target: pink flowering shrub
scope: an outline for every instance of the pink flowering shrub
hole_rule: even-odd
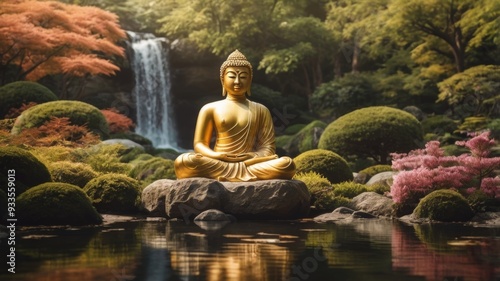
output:
[[[459,156],[445,156],[443,149],[439,148],[440,143],[437,141],[431,141],[427,143],[424,149],[420,149],[414,150],[407,154],[391,154],[393,158],[392,164],[392,168],[399,172],[394,178],[393,184],[391,187],[391,194],[395,203],[408,204],[417,204],[418,200],[433,191],[439,189],[446,189],[450,188],[469,193],[479,189],[489,196],[495,198],[500,198],[500,178],[495,175],[495,170],[500,168],[500,157],[489,157],[492,148],[495,144],[494,140],[489,138],[489,132],[485,132],[473,137],[467,141],[457,142],[456,144],[468,148],[470,152]]]

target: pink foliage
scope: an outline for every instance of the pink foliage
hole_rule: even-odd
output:
[[[394,176],[394,181],[391,190],[391,194],[395,203],[405,203],[422,197],[434,190],[448,188],[459,189],[467,189],[467,191],[472,191],[479,188],[487,194],[493,197],[500,198],[500,178],[495,176],[494,171],[500,168],[500,157],[496,157],[488,158],[492,148],[495,144],[494,140],[489,138],[489,132],[485,132],[472,138],[468,141],[458,142],[455,144],[469,148],[470,152],[459,156],[445,156],[438,141],[431,141],[426,144],[425,149],[419,149],[412,151],[407,154],[392,154],[393,157],[392,168],[400,172]]]

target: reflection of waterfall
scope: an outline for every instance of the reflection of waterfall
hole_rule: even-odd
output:
[[[168,147],[177,148],[176,133],[174,126],[173,113],[170,101],[170,78],[168,62],[168,49],[163,45],[167,42],[165,38],[157,38],[151,34],[140,34],[132,32],[128,32],[131,42],[132,53],[131,58],[131,65],[134,72],[135,82],[133,93],[136,105],[136,133],[144,136],[150,139],[155,147]]]

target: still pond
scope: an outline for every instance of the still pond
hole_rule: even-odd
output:
[[[310,221],[241,221],[227,224],[174,221],[139,221],[117,222],[98,227],[70,228],[30,228],[18,230],[16,240],[16,273],[0,272],[0,280],[53,281],[97,280],[102,281],[149,280],[305,280],[375,280],[500,281],[500,228],[487,228],[466,226],[454,224],[420,225],[407,225],[400,222],[387,220],[362,220],[346,224],[321,224]],[[5,239],[1,244],[5,254]]]

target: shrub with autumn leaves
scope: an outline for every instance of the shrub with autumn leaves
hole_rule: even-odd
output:
[[[135,126],[135,125],[131,119],[123,114],[120,113],[117,109],[113,108],[108,108],[110,109],[105,109],[101,110],[101,111],[105,118],[108,124],[109,128],[109,132],[112,134],[116,134],[130,132]]]
[[[455,189],[466,195],[479,189],[492,199],[500,200],[500,177],[494,172],[500,168],[500,157],[489,157],[492,149],[495,145],[495,140],[489,138],[489,132],[483,132],[466,141],[458,141],[456,145],[465,147],[470,151],[459,156],[446,156],[438,141],[429,141],[423,149],[414,150],[407,154],[393,154],[392,169],[399,171],[394,177],[391,193],[393,200],[405,209],[407,214],[415,207],[420,199],[435,190],[442,189]]]

